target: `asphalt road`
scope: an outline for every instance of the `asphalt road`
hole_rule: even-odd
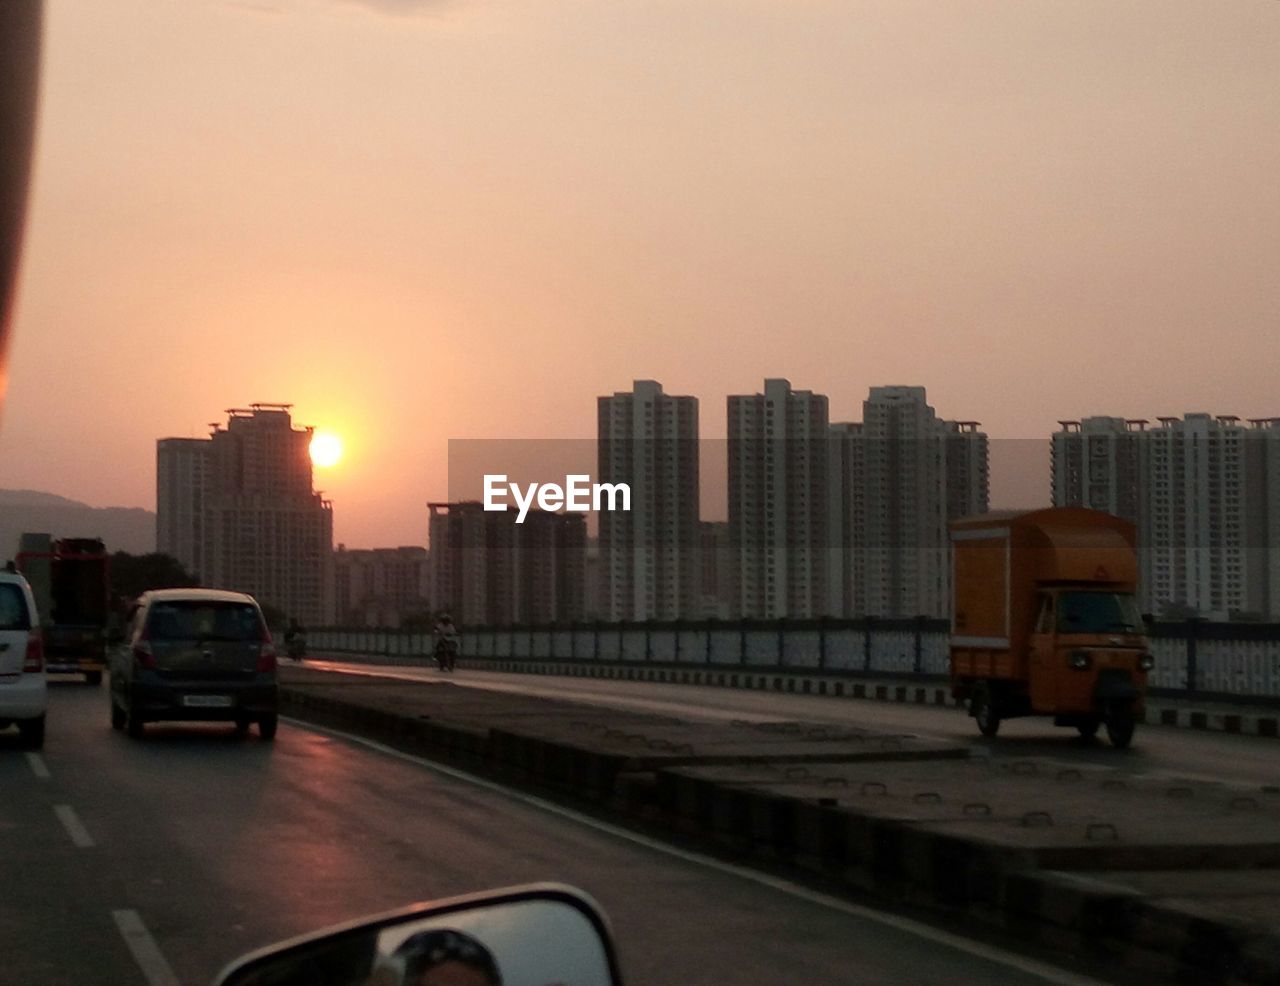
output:
[[[108,726],[106,690],[68,683],[52,688],[48,742],[42,755],[23,754],[13,733],[0,734],[0,981],[27,984],[200,984],[238,954],[277,939],[413,901],[529,881],[554,880],[578,885],[599,900],[614,922],[628,984],[647,986],[909,983],[915,984],[1087,982],[1030,957],[952,937],[925,925],[816,895],[798,887],[656,845],[510,792],[348,739],[285,723],[275,743],[235,739],[229,726],[151,726],[143,741],[131,741]],[[158,949],[145,975],[120,929],[132,922],[145,929]]]
[[[981,738],[972,720],[957,708],[704,686],[462,670],[451,673],[453,681],[471,687],[502,690],[695,719],[791,720],[861,726],[908,732],[928,738],[955,740],[969,745],[976,755],[1018,759],[1032,757],[1076,765],[1083,763],[1111,767],[1122,772],[1217,782],[1250,789],[1280,784],[1280,739],[1146,725],[1139,726],[1130,750],[1116,750],[1103,739],[1084,743],[1073,729],[1054,727],[1048,719],[1027,718],[1005,721],[996,739]],[[431,680],[441,674],[433,668],[382,667],[309,660],[307,666]]]

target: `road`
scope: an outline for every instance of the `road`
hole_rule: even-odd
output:
[[[824,897],[782,881],[662,846],[498,787],[339,735],[287,722],[274,743],[234,738],[229,726],[152,726],[141,742],[109,730],[105,688],[68,683],[52,687],[49,736],[43,755],[22,754],[12,732],[0,735],[0,948],[4,982],[37,984],[205,984],[231,957],[274,940],[421,899],[546,879],[572,883],[596,897],[613,919],[628,984],[646,986],[885,983],[1081,983],[1091,981],[1031,956],[969,941],[912,920]],[[146,973],[126,944],[120,924],[135,921],[156,945]]]
[[[1280,785],[1280,741],[1273,738],[1228,734],[1146,725],[1140,726],[1130,750],[1115,750],[1103,739],[1090,743],[1082,742],[1074,730],[1054,727],[1048,720],[1031,718],[1006,721],[995,740],[980,737],[972,721],[959,709],[944,707],[716,687],[462,670],[454,673],[455,682],[471,687],[501,690],[695,719],[790,720],[880,728],[966,743],[976,755],[1018,759],[1033,757],[1077,765],[1082,763],[1111,767],[1120,772],[1223,783],[1246,788]],[[431,680],[440,674],[432,668],[379,667],[335,661],[307,661],[309,667]]]

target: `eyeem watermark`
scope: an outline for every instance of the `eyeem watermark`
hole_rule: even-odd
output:
[[[531,483],[524,485],[509,482],[506,474],[485,474],[483,508],[487,511],[505,511],[509,509],[506,499],[509,494],[519,512],[515,523],[523,523],[530,509],[535,503],[540,510],[551,512],[562,510],[571,512],[630,511],[631,492],[628,484],[592,483],[586,474],[566,475],[564,485]]]

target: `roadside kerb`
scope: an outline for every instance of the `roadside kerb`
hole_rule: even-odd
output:
[[[951,696],[949,684],[944,680],[922,682],[919,678],[865,677],[849,673],[838,676],[823,675],[812,672],[700,668],[615,664],[470,658],[460,661],[458,666],[472,670],[541,675],[552,675],[736,688],[794,694],[841,697],[908,704],[963,707],[963,703]],[[1255,709],[1246,705],[1228,706],[1148,695],[1143,722],[1147,724],[1273,738],[1280,737],[1280,713],[1273,709]],[[422,660],[402,659],[395,664],[423,666]],[[332,655],[334,660],[352,660],[354,655]],[[371,663],[381,663],[381,658],[370,658]]]
[[[720,687],[959,708],[964,704],[951,696],[947,680],[934,676],[924,679],[895,677],[881,673],[863,676],[853,671],[831,676],[808,671],[702,667],[683,665],[605,663],[593,661],[562,661],[460,658],[458,666],[469,670]],[[1143,723],[1152,725],[1280,739],[1280,712],[1272,708],[1148,695]],[[430,667],[431,661],[419,656],[391,656],[344,653],[316,653],[317,659],[396,667]]]
[[[934,743],[936,755],[902,761],[900,748],[880,751],[899,760],[891,765],[868,761],[868,738],[831,741],[731,724],[683,723],[669,718],[594,709],[571,702],[510,695],[458,702],[456,686],[399,681],[376,688],[334,684],[332,675],[317,674],[310,684],[290,684],[287,674],[282,691],[284,711],[417,752],[573,795],[745,855],[797,865],[830,881],[887,898],[966,914],[1058,947],[1100,950],[1150,974],[1192,976],[1196,981],[1274,983],[1280,975],[1280,943],[1275,927],[1233,920],[1230,913],[1187,917],[1185,904],[1125,890],[1123,881],[1084,883],[1063,870],[1099,871],[1146,866],[1277,866],[1280,798],[1210,806],[1199,788],[1153,805],[1154,790],[1103,789],[1097,778],[1088,779],[1112,802],[1130,805],[1132,822],[1153,806],[1166,822],[1181,811],[1185,831],[1160,845],[1133,836],[1124,825],[1084,810],[1060,811],[1044,825],[1044,793],[1020,805],[1000,803],[999,790],[1048,784],[1058,792],[1084,787],[1085,777],[1036,776],[1052,766],[975,765]],[[947,789],[948,772],[991,771],[985,799],[972,776]],[[1222,826],[1200,828],[1209,838],[1186,839],[1197,823],[1232,821],[1240,838],[1222,838]],[[1091,835],[1083,844],[1063,836],[1067,823]],[[723,758],[720,763],[698,763],[698,749]],[[433,709],[426,719],[411,710],[423,701]],[[504,718],[484,724],[485,709]],[[728,751],[736,734],[740,752]],[[986,813],[968,808],[985,803]]]

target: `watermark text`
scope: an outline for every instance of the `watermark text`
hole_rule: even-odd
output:
[[[555,512],[561,510],[571,512],[630,511],[631,490],[628,484],[593,483],[587,474],[571,474],[566,476],[564,484],[550,483],[510,483],[506,474],[485,474],[484,479],[484,493],[483,506],[485,511],[507,511],[509,507],[507,500],[509,495],[519,513],[515,523],[523,523],[529,511],[535,504],[542,511]]]

